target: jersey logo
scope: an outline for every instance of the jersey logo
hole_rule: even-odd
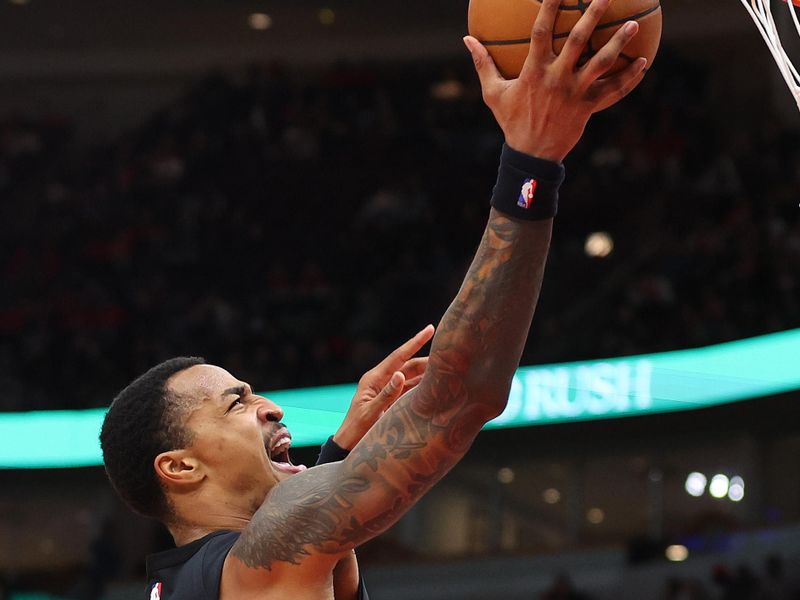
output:
[[[526,179],[522,187],[520,196],[518,200],[518,206],[524,209],[530,209],[533,203],[536,190],[538,186],[538,181],[534,179]]]
[[[161,600],[162,583],[158,582],[160,583],[155,583],[151,589],[150,596],[149,600]]]

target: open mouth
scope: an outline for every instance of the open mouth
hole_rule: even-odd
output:
[[[306,466],[293,464],[289,455],[289,450],[291,447],[291,436],[286,428],[281,428],[273,437],[267,447],[268,455],[275,469],[282,472],[290,474],[294,474],[307,470]]]

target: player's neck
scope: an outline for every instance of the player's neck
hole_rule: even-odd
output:
[[[224,519],[215,525],[209,524],[168,524],[167,527],[174,540],[175,545],[179,547],[188,544],[216,531],[230,530],[231,531],[240,531],[246,526],[249,521],[245,521],[234,519],[229,519],[226,523]]]
[[[254,511],[248,506],[240,506],[238,502],[222,501],[218,500],[211,502],[209,498],[198,495],[188,497],[173,499],[176,518],[166,524],[177,546],[181,546],[201,538],[215,531],[225,530],[240,531],[249,523]]]

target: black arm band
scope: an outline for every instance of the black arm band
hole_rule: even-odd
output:
[[[552,218],[557,214],[559,193],[559,189],[565,178],[564,164],[530,156],[517,151],[504,144],[502,151],[497,182],[494,189],[491,204],[495,209],[511,217],[526,220],[544,220]]]
[[[322,446],[316,465],[320,465],[343,460],[349,455],[349,451],[342,448],[334,442],[332,435]]]

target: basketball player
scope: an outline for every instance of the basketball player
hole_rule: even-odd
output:
[[[504,410],[513,374],[517,368],[541,285],[563,171],[562,161],[578,141],[591,115],[621,99],[641,81],[646,61],[640,58],[616,75],[600,79],[637,31],[636,23],[625,24],[587,63],[578,66],[586,44],[610,0],[594,0],[571,32],[560,56],[553,53],[553,30],[560,0],[545,0],[533,28],[530,53],[519,79],[507,81],[500,76],[485,48],[474,38],[464,38],[479,75],[485,99],[506,139],[486,230],[463,285],[438,326],[423,379],[389,408],[343,460],[305,470],[280,461],[285,446],[279,408],[224,369],[183,359],[154,368],[157,376],[135,381],[112,403],[101,437],[109,479],[126,499],[145,498],[141,507],[166,524],[179,547],[150,574],[149,598],[169,600],[331,600],[357,597],[350,589],[337,596],[333,571],[355,548],[390,527],[462,457],[483,425]],[[145,423],[162,437],[162,447],[145,459],[151,467],[140,480],[118,467],[124,454],[146,430]],[[160,407],[130,420],[117,417],[149,397],[163,398]]]
[[[173,407],[164,406],[164,401],[177,400],[174,396],[164,395],[164,384],[171,375],[191,366],[205,364],[200,358],[179,358],[165,362],[146,373],[123,391],[115,401],[115,409],[106,420],[102,434],[107,466],[111,470],[125,475],[117,479],[120,493],[138,512],[150,516],[164,515],[164,509],[157,507],[164,497],[150,460],[165,446],[181,445],[172,434],[159,432],[159,421],[172,418],[168,414]],[[404,393],[418,384],[427,365],[428,358],[412,358],[433,336],[433,327],[426,327],[362,377],[345,418],[337,431],[322,447],[317,465],[342,460],[385,411]],[[305,466],[295,466],[290,459],[291,435],[280,420],[283,415],[281,409],[273,404],[264,435],[264,442],[276,471],[285,477],[305,470]],[[333,575],[333,583],[337,598],[369,599],[353,551],[336,565]],[[161,590],[156,589],[155,597],[168,590],[171,579],[169,572],[177,556],[184,556],[188,548],[205,544],[190,544],[175,551],[167,551],[147,558],[148,572],[159,572],[165,564],[166,576]],[[138,431],[135,442],[120,434],[124,427]],[[219,586],[219,571],[201,569],[207,576],[215,573],[217,582],[210,582],[209,587]],[[211,544],[212,549],[225,543],[226,537],[220,537]],[[202,598],[202,593],[189,593],[187,597]],[[174,536],[178,525],[170,526]]]

